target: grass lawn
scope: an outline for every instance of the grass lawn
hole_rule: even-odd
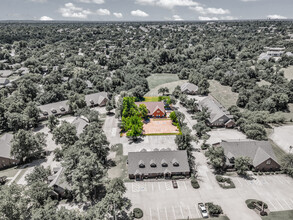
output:
[[[143,102],[159,102],[159,96],[151,96],[147,97],[148,96],[144,97],[142,98],[144,98]],[[161,96],[164,98],[168,98],[168,96]]]
[[[109,179],[110,178],[120,178],[124,180],[128,180],[127,167],[127,161],[128,157],[123,155],[123,145],[121,144],[117,144],[110,150],[117,153],[114,159],[116,166],[113,167],[108,170]]]
[[[3,170],[0,171],[0,176],[14,177],[19,170],[19,169],[16,168],[18,167],[14,167],[10,168]]]
[[[281,211],[268,213],[270,214],[267,216],[262,217],[261,216],[262,220],[288,220],[293,219],[293,210],[289,210],[285,211]]]
[[[150,91],[146,94],[144,95],[147,96],[156,96],[160,95],[158,93],[159,88],[163,87],[167,87],[168,88],[170,93],[172,93],[174,90],[176,86],[180,86],[186,82],[188,81],[186,80],[179,80],[171,82],[167,82],[169,81],[167,79],[164,84],[164,81],[163,84],[159,84],[159,85],[153,88],[150,87]],[[174,75],[172,74],[167,74],[170,75]],[[161,75],[160,73],[159,75]]]
[[[222,86],[218,81],[214,80],[209,80],[210,85],[209,90],[211,95],[219,102],[225,107],[228,108],[233,105],[237,105],[236,104],[238,97],[238,93],[233,92],[231,91],[231,87],[227,86]]]
[[[221,216],[219,217],[209,217],[209,219],[216,220],[228,220],[230,219],[226,216]],[[190,220],[206,220],[206,218],[195,218],[197,219],[191,218],[193,219],[188,219]],[[187,219],[181,219],[183,220],[187,220]]]
[[[148,84],[150,89],[152,89],[158,86],[163,84],[172,82],[180,80],[179,79],[177,75],[178,74],[153,74],[147,78]]]
[[[283,70],[284,72],[284,76],[289,80],[293,79],[293,66],[290,66],[288,67],[280,70]]]

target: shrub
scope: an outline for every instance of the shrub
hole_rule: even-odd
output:
[[[184,179],[185,177],[186,176],[182,176],[178,175],[180,176],[172,176],[172,178],[170,179],[176,180],[180,179]]]
[[[256,205],[255,206],[254,202],[249,202],[247,205],[248,208],[251,209],[255,209]]]
[[[197,180],[193,177],[191,179],[191,183],[192,187],[196,189],[200,188],[200,186]]]
[[[220,182],[224,182],[224,178],[221,176],[217,175],[216,178],[217,181]]]
[[[201,145],[201,149],[204,150],[208,149],[210,146],[211,145],[205,143]]]
[[[206,203],[206,204],[208,208],[209,214],[212,216],[217,216],[223,213],[222,209],[219,205],[215,205],[212,203]]]
[[[143,211],[139,208],[134,208],[133,211],[133,217],[139,219],[143,217]]]
[[[262,216],[267,216],[269,214],[265,211],[261,211],[260,214]]]

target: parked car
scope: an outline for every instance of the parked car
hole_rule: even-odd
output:
[[[173,188],[178,188],[178,186],[176,180],[172,180]]]
[[[206,209],[204,203],[198,203],[198,207],[201,212],[201,213],[203,217],[204,218],[208,218],[208,214]]]

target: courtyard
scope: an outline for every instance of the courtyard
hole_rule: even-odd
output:
[[[175,126],[172,124],[172,120],[167,118],[158,119],[154,118],[150,118],[149,120],[144,122],[143,129],[143,134],[147,135],[150,134],[177,134],[179,133],[179,129]]]

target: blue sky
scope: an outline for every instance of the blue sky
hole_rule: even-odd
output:
[[[292,19],[293,0],[0,0],[0,20],[71,20],[94,21],[157,21],[180,20],[220,20],[243,19]]]

